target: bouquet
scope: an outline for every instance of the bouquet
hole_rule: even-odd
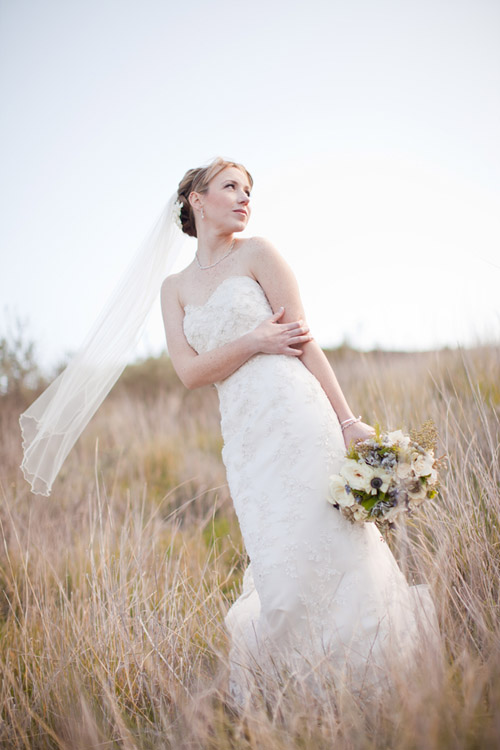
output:
[[[410,514],[427,499],[437,495],[439,459],[433,457],[437,437],[434,425],[430,421],[423,424],[421,431],[412,431],[408,437],[400,430],[383,434],[377,427],[375,437],[354,443],[346,454],[346,460],[338,473],[330,477],[330,488],[328,500],[352,523],[375,522],[381,531],[387,531],[393,527],[395,518],[403,514]]]

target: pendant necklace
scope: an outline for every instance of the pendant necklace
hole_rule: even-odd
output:
[[[229,248],[227,252],[220,258],[215,262],[209,265],[202,266],[199,259],[197,250],[195,254],[196,260],[198,265],[201,270],[206,270],[214,267],[228,256],[232,251],[234,247],[236,239],[234,239]]]

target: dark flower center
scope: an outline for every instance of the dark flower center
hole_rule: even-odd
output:
[[[382,485],[383,483],[380,477],[375,477],[371,480],[370,485],[375,489],[379,489]]]

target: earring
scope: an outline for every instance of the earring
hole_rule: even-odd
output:
[[[201,212],[201,218],[204,219],[205,217],[204,211],[202,207]]]

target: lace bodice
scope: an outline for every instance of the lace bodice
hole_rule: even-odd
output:
[[[184,331],[189,344],[199,353],[205,352],[232,341],[250,331],[273,313],[261,286],[250,276],[231,276],[223,280],[203,305],[185,305]]]

